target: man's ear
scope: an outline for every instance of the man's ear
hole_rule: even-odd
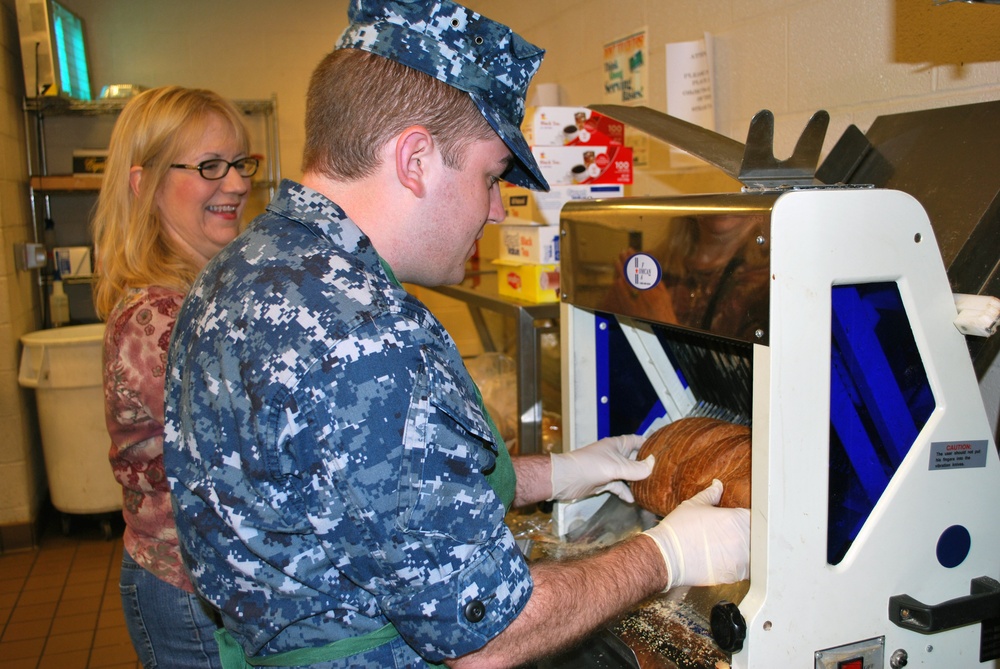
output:
[[[140,166],[132,166],[129,171],[129,183],[134,196],[138,197],[139,193],[140,184],[143,174],[143,168]]]
[[[435,143],[429,131],[422,126],[411,126],[403,131],[397,138],[395,149],[395,160],[397,177],[403,186],[413,192],[416,197],[424,197],[427,189],[427,178],[432,167],[433,155],[435,151]]]

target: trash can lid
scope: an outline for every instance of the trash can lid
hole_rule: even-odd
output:
[[[77,344],[104,340],[105,323],[92,324],[69,326],[40,330],[24,334],[20,338],[21,343],[27,346],[55,346]]]

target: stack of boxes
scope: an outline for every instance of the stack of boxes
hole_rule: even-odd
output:
[[[574,107],[536,107],[527,109],[522,130],[536,160],[551,189],[547,194],[503,183],[500,189],[508,219],[498,227],[499,255],[494,262],[498,273],[498,288],[501,295],[532,302],[559,302],[559,216],[564,203],[574,200],[622,197],[625,184],[632,184],[632,150],[624,143],[624,125],[589,109]]]

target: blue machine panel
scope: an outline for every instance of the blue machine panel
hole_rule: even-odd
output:
[[[752,405],[751,348],[744,343],[710,337],[659,324],[651,324],[656,339],[673,366],[680,385],[692,392],[696,405],[689,415],[704,415],[749,425]],[[666,416],[672,421],[685,416],[678,415],[668,416],[666,409],[614,316],[598,313],[595,319],[597,414],[598,437],[630,433],[644,433],[652,423]]]
[[[893,281],[865,284],[832,286],[830,452],[827,559],[831,565],[841,562],[934,409],[935,402],[897,286]]]
[[[595,354],[597,378],[596,382],[598,402],[597,411],[598,438],[622,434],[641,434],[651,422],[665,414],[664,408],[620,327],[616,318],[599,313],[595,320]]]

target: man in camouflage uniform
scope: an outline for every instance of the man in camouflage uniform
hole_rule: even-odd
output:
[[[570,564],[526,564],[503,520],[507,507],[550,499],[575,499],[608,490],[630,500],[626,481],[647,477],[653,463],[633,460],[642,438],[610,437],[567,454],[510,458],[447,331],[399,282],[433,285],[458,282],[484,223],[504,219],[497,184],[500,178],[535,189],[548,188],[520,132],[525,92],[543,54],[506,27],[446,0],[352,1],[348,30],[313,74],[308,96],[303,184],[285,181],[266,212],[206,267],[179,316],[168,362],[165,455],[185,557],[198,592],[222,612],[226,630],[220,640],[227,669],[266,659],[269,666],[414,667],[445,661],[452,667],[515,666],[563,647],[652,593],[674,585],[731,581],[747,576],[748,512],[714,507],[722,488],[713,487],[647,532],[590,559]]]

